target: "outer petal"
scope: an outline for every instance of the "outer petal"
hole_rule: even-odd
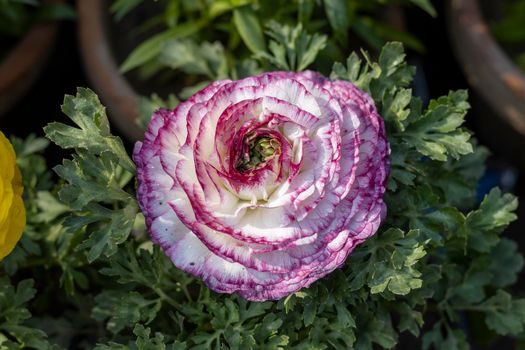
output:
[[[16,164],[16,158],[14,150],[8,139],[0,131],[0,261],[10,253],[14,248],[22,235],[26,220],[26,214],[24,204],[21,196],[23,191],[22,180],[20,172]]]

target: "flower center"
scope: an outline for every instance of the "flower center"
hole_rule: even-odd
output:
[[[257,136],[252,134],[245,137],[243,148],[235,167],[239,172],[243,172],[259,168],[265,164],[268,160],[272,159],[275,155],[280,153],[280,147],[279,142],[270,136]]]

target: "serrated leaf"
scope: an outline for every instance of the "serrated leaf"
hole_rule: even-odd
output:
[[[27,308],[27,303],[34,298],[36,291],[33,287],[35,282],[32,280],[22,280],[14,287],[6,276],[0,276],[0,347],[6,349],[21,349],[25,348],[50,349],[57,349],[53,345],[48,342],[46,333],[39,329],[33,328],[25,324],[25,321],[31,317],[31,314]]]
[[[293,27],[286,25],[282,25],[277,22],[272,20],[266,25],[267,29],[267,33],[272,39],[269,45],[270,53],[266,52],[258,52],[255,57],[269,62],[280,69],[287,70],[301,71],[307,68],[310,64],[314,62],[318,54],[326,45],[327,36],[318,34],[310,35],[303,28],[301,23]]]
[[[518,247],[516,242],[506,239],[501,239],[498,244],[491,251],[491,262],[489,268],[493,276],[491,283],[493,286],[501,288],[514,284],[517,280],[518,274],[522,269],[524,265],[524,258],[518,251]]]
[[[399,323],[398,328],[400,332],[408,331],[416,337],[419,337],[420,329],[424,325],[423,317],[422,313],[418,311],[413,307],[410,306],[406,303],[399,303],[396,307],[396,309],[400,315],[400,319]]]
[[[406,295],[413,289],[419,289],[422,285],[421,273],[415,267],[418,261],[427,254],[423,245],[418,241],[419,231],[414,230],[405,234],[402,230],[392,228],[381,234],[379,238],[373,240],[369,240],[365,245],[360,254],[356,252],[350,257],[351,266],[353,266],[350,277],[350,286],[351,290],[359,290],[365,283],[370,289],[371,293],[375,294],[384,292],[387,290],[392,293],[400,295]]]
[[[117,159],[112,153],[104,152],[98,157],[92,155],[84,152],[81,152],[71,160],[64,160],[63,164],[55,167],[55,172],[68,183],[60,191],[59,195],[61,200],[66,203],[73,209],[80,210],[91,202],[95,201],[105,203],[134,201],[133,197],[122,189],[119,183],[119,179],[117,165]]]
[[[486,252],[498,243],[499,239],[498,234],[502,232],[505,227],[517,218],[515,213],[518,203],[516,197],[511,194],[502,194],[498,188],[494,188],[484,198],[478,209],[469,213],[466,218],[466,226],[469,236],[469,247],[481,252]]]
[[[113,333],[117,334],[126,328],[131,327],[140,322],[146,324],[148,324],[154,320],[161,308],[162,302],[160,298],[154,299],[147,299],[141,294],[136,292],[118,291],[104,291],[96,297],[97,307],[94,308],[92,312],[94,318],[100,321],[107,320],[107,328]]]
[[[498,334],[505,335],[509,334],[516,335],[523,331],[525,324],[525,299],[513,299],[511,295],[499,289],[495,295],[479,305],[478,309],[481,310],[485,313],[485,321],[488,327],[498,333]]]
[[[314,300],[310,302],[305,304],[303,312],[303,316],[304,324],[305,326],[309,326],[313,324],[315,317],[317,313],[317,304]]]
[[[435,349],[444,350],[467,350],[471,348],[468,343],[465,335],[463,331],[459,329],[447,329],[447,331],[444,335],[441,330],[441,323],[436,323],[432,331],[425,333],[423,337],[423,349],[426,350],[431,348]]]
[[[471,134],[460,128],[464,121],[464,117],[470,105],[466,102],[467,96],[466,91],[451,92],[446,98],[440,98],[431,102],[427,110],[421,118],[415,121],[411,121],[407,127],[403,138],[412,145],[422,154],[438,161],[446,161],[448,154],[456,159],[463,155],[468,154],[473,152],[472,144],[469,142]]]
[[[126,151],[120,138],[111,135],[108,121],[105,110],[97,96],[92,90],[84,88],[78,88],[76,96],[66,95],[62,106],[62,110],[79,128],[68,126],[64,124],[55,122],[48,124],[44,129],[46,137],[61,147],[67,149],[71,148],[85,150],[93,154],[99,155],[104,152],[109,152],[114,154],[122,167],[132,173],[135,173],[135,166]]]

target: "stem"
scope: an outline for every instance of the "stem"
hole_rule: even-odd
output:
[[[490,310],[500,310],[501,308],[496,307],[492,307],[492,308],[480,305],[464,305],[458,304],[460,305],[451,305],[450,308],[456,311],[477,311],[482,312]]]
[[[163,290],[157,287],[151,287],[161,298],[161,299],[165,301],[171,305],[176,308],[180,308],[181,306],[179,303],[165,293],[164,292]]]
[[[181,287],[184,293],[184,294],[188,300],[189,302],[193,302],[193,300],[187,288],[187,285],[185,284],[181,284]]]

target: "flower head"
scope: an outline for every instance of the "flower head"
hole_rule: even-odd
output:
[[[0,131],[0,260],[7,256],[14,248],[21,236],[25,225],[26,216],[24,204],[21,196],[23,191],[22,181],[20,172],[16,164],[16,157],[12,146],[7,138]]]
[[[134,152],[138,173],[138,199],[153,239],[178,267],[199,277],[214,291],[226,293],[236,292],[250,300],[278,299],[309,285],[342,265],[349,253],[360,243],[375,233],[386,212],[383,197],[388,170],[389,148],[385,137],[384,126],[370,97],[349,82],[328,80],[315,72],[275,72],[236,81],[227,80],[214,82],[171,111],[161,109],[153,115],[143,142],[137,142]]]

